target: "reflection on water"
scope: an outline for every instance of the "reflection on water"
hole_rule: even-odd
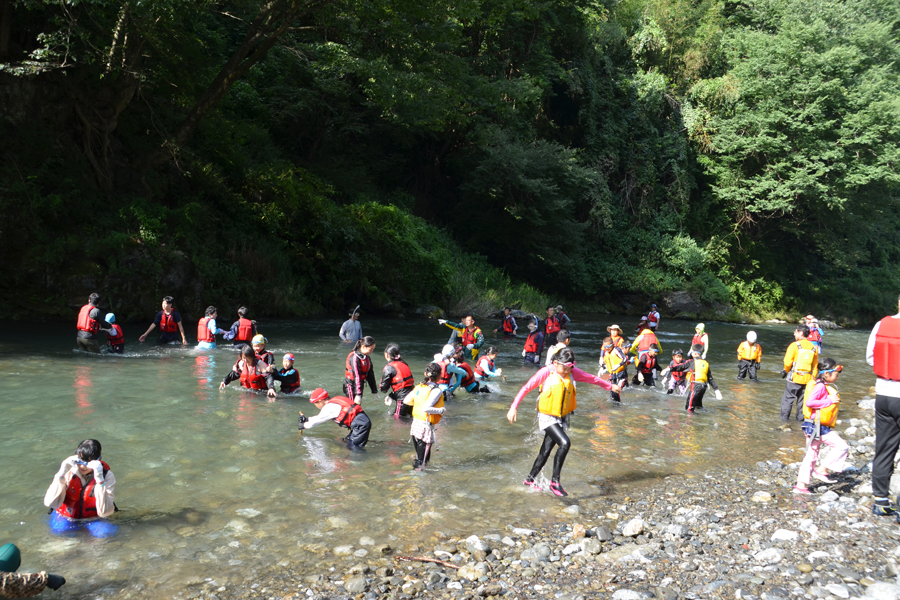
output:
[[[515,392],[535,371],[521,366],[522,339],[487,341],[501,349],[497,362],[509,381],[492,384],[495,393],[473,397],[461,390],[441,422],[432,466],[425,474],[410,471],[413,455],[408,422],[397,421],[367,393],[362,401],[373,422],[371,440],[365,452],[349,452],[339,440],[345,432],[329,422],[299,435],[296,411],[315,415],[307,391],[320,386],[339,394],[347,348],[336,339],[340,321],[269,322],[260,327],[274,353],[294,352],[305,393],[269,404],[263,396],[242,392],[235,383],[222,393],[217,386],[238,356],[230,347],[201,353],[189,348],[129,344],[125,356],[93,356],[73,351],[74,328],[32,326],[5,333],[0,348],[3,414],[0,452],[22,477],[10,477],[0,492],[0,542],[13,541],[23,549],[23,569],[47,569],[67,575],[66,594],[147,585],[137,596],[156,597],[200,578],[212,577],[221,583],[239,579],[257,567],[283,560],[318,560],[304,548],[311,544],[359,546],[362,535],[387,543],[425,539],[431,532],[500,531],[509,524],[536,523],[553,515],[560,502],[550,495],[529,493],[520,485],[542,441],[535,420],[536,392],[523,400],[516,425],[504,418]],[[579,388],[579,411],[572,421],[572,444],[562,481],[573,499],[602,496],[670,474],[800,455],[777,453],[780,447],[801,447],[802,434],[775,431],[783,388],[781,357],[792,339],[791,326],[755,326],[765,354],[758,384],[736,381],[735,351],[749,327],[709,323],[712,370],[725,398],[719,403],[708,393],[702,413],[684,413],[684,399],[655,389],[625,390],[622,405],[610,404],[606,390],[586,385]],[[41,498],[61,460],[84,438],[100,439],[105,459],[116,473],[119,534],[111,539],[51,536]],[[366,320],[363,327],[378,340],[375,362],[378,375],[384,363],[380,351],[389,340],[398,342],[416,377],[446,339],[446,330],[432,321]],[[875,381],[863,360],[867,331],[827,332],[825,354],[840,359],[846,367],[840,380],[843,419],[855,416],[857,401]],[[577,318],[571,326],[579,367],[595,372],[600,343],[608,322]],[[688,349],[694,323],[665,321],[661,337],[663,365],[675,347]]]

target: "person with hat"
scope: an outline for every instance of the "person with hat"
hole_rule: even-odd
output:
[[[818,320],[812,315],[807,315],[805,318],[806,323],[810,330],[810,334],[808,340],[816,346],[819,353],[821,354],[822,348],[823,331],[819,325]]]
[[[271,352],[266,350],[267,339],[261,334],[256,334],[251,341],[251,345],[258,359],[270,367],[270,372],[274,373],[276,369],[274,367],[274,354]]]
[[[317,388],[311,393],[310,400],[320,411],[318,415],[311,417],[306,417],[300,412],[298,425],[300,430],[309,429],[326,421],[332,420],[342,427],[349,429],[350,433],[341,440],[351,449],[362,449],[367,443],[371,428],[371,421],[358,403],[354,403],[352,399],[342,396],[330,398],[328,392],[322,388]]]
[[[649,312],[647,316],[649,326],[652,331],[657,332],[661,317],[660,313],[657,310],[657,304],[652,304]]]
[[[648,317],[645,315],[640,317],[639,323],[635,327],[635,331],[640,332],[644,330],[650,330]]]
[[[34,596],[40,593],[46,588],[56,590],[66,583],[65,578],[59,575],[49,574],[45,571],[37,573],[16,573],[21,563],[21,555],[19,550],[12,542],[0,546],[0,597],[9,598],[20,598]]]
[[[695,328],[695,334],[692,339],[691,346],[692,344],[692,349],[691,353],[693,354],[693,346],[699,345],[703,347],[701,357],[705,361],[709,347],[709,338],[707,333],[705,333],[705,323],[698,323]]]
[[[571,319],[565,312],[562,305],[557,305],[555,308],[555,313],[559,321],[561,328],[567,328],[567,326],[571,321]]]
[[[737,378],[740,381],[744,379],[748,373],[751,381],[758,382],[757,375],[761,360],[762,354],[761,347],[757,342],[757,334],[753,331],[749,331],[746,336],[746,341],[742,342],[737,349],[737,356],[739,363],[739,372]]]
[[[110,325],[110,329],[106,330],[107,338],[108,352],[113,353],[120,354],[124,353],[124,334],[120,325],[115,323],[115,317],[114,313],[107,313],[104,320]]]
[[[187,345],[186,335],[185,334],[181,316],[174,308],[174,300],[172,296],[166,296],[162,299],[161,308],[154,321],[149,327],[145,333],[138,338],[142,344],[154,329],[159,328],[160,334],[157,340],[157,344],[163,344],[176,343],[179,333],[181,337],[181,344]]]
[[[610,342],[611,340],[613,346],[620,348],[624,350],[627,346],[627,342],[622,335],[622,330],[620,326],[616,324],[614,324],[607,327],[607,331],[609,334]]]
[[[345,342],[351,343],[355,343],[363,338],[363,334],[361,325],[359,321],[359,306],[358,306],[349,314],[350,318],[342,324],[339,334],[340,339]]]
[[[295,359],[293,353],[286,353],[283,357],[283,368],[276,373],[272,372],[274,380],[280,382],[281,386],[281,392],[290,394],[295,393],[300,391],[300,377],[299,373],[294,367],[294,363]]]

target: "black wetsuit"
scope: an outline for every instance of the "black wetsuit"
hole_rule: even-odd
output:
[[[657,360],[656,357],[651,357],[649,351],[641,355],[636,365],[636,371],[642,374],[644,379],[643,385],[652,387],[654,384],[655,371],[661,371],[662,369]],[[638,385],[639,383],[637,372],[632,381],[633,385]]]
[[[274,380],[281,383],[281,393],[293,393],[299,391],[300,387],[300,376],[298,371],[293,367],[288,370],[280,369],[278,373],[273,373]]]
[[[408,386],[395,391],[392,390],[392,379],[397,373],[395,368],[389,364],[384,367],[382,379],[380,383],[379,388],[382,393],[387,393],[388,397],[396,402],[395,406],[390,410],[392,415],[400,417],[411,417],[412,413],[412,405],[403,404],[403,400],[410,394],[414,387],[414,383]]]

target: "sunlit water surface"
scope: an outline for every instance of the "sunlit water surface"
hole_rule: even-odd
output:
[[[315,414],[307,393],[318,386],[339,394],[348,347],[337,339],[338,320],[266,321],[259,325],[274,353],[294,352],[305,393],[268,403],[263,395],[244,392],[235,381],[224,393],[216,388],[237,357],[230,346],[208,351],[136,343],[143,326],[126,324],[127,353],[123,356],[93,356],[74,350],[74,328],[60,325],[14,325],[0,337],[0,400],[3,414],[0,447],[6,466],[6,482],[0,489],[0,544],[11,540],[23,550],[23,571],[44,569],[64,574],[70,580],[58,596],[113,593],[124,587],[147,597],[178,596],[186,583],[210,576],[220,582],[241,581],[255,569],[285,560],[319,560],[303,548],[309,544],[360,546],[361,536],[396,546],[428,538],[431,533],[500,532],[508,525],[538,524],[558,514],[559,498],[526,491],[521,485],[542,440],[536,428],[534,392],[521,404],[517,424],[504,419],[513,396],[535,370],[521,366],[522,338],[505,341],[488,333],[488,343],[498,345],[506,382],[491,385],[496,393],[475,397],[459,391],[439,427],[437,448],[427,473],[410,471],[414,448],[408,443],[409,423],[396,420],[367,394],[362,402],[374,424],[365,452],[349,452],[338,440],[346,431],[329,422],[299,436],[296,412]],[[709,323],[711,369],[725,396],[720,402],[707,393],[704,413],[685,414],[683,397],[666,396],[662,390],[628,390],[617,407],[600,388],[580,384],[578,408],[570,432],[573,444],[561,479],[573,500],[608,494],[674,474],[752,463],[771,458],[796,459],[803,434],[776,431],[782,390],[781,358],[792,337],[792,325],[755,326],[764,354],[759,384],[736,381],[736,348],[751,327]],[[83,438],[98,438],[117,479],[117,536],[95,540],[83,531],[64,538],[50,533],[42,497],[60,463]],[[380,381],[384,344],[398,341],[416,376],[447,339],[448,329],[426,320],[364,319],[364,332],[377,340],[375,364]],[[826,353],[847,366],[840,380],[843,419],[857,416],[856,400],[868,394],[874,378],[863,360],[867,331],[826,332]],[[600,342],[613,320],[630,332],[634,318],[577,315],[571,327],[579,367],[596,373]],[[694,323],[664,320],[660,337],[666,364],[675,346],[687,351]]]

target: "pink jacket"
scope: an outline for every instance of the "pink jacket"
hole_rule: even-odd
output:
[[[829,406],[834,403],[824,383],[820,381],[817,381],[808,397],[804,401],[806,406],[812,410],[821,409]]]
[[[520,390],[517,394],[512,404],[512,408],[517,408],[522,399],[531,391],[539,387],[543,382],[551,373],[555,372],[554,367],[542,367]],[[572,378],[577,382],[584,382],[600,386],[608,390],[611,388],[611,384],[604,380],[591,374],[585,372],[573,366],[572,373]]]

